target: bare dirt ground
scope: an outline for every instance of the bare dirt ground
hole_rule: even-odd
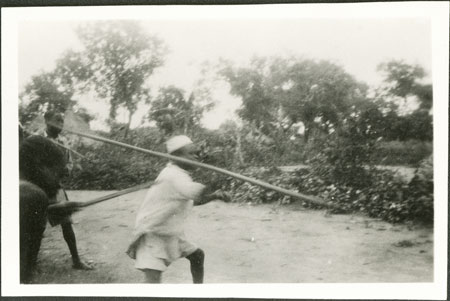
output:
[[[353,215],[327,215],[325,211],[306,210],[297,204],[279,206],[271,205],[227,204],[217,201],[195,208],[187,223],[186,232],[189,239],[199,245],[206,252],[205,283],[282,283],[417,282],[433,282],[433,230],[428,228],[412,228],[405,225],[394,225],[366,217]],[[60,227],[47,228],[39,256],[39,266],[34,283],[140,283],[143,279],[142,272],[134,268],[134,262],[125,253],[132,234],[136,211],[146,191],[141,191],[86,208],[73,216],[80,254],[84,260],[94,262],[95,270],[81,271],[72,269],[69,251],[63,239]],[[180,259],[169,267],[163,278],[163,283],[191,283],[188,260]],[[68,198],[78,201],[89,200],[111,192],[101,191],[71,191]]]

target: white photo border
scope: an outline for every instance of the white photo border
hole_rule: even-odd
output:
[[[239,5],[201,6],[120,6],[98,7],[42,7],[2,8],[2,175],[2,209],[1,213],[2,233],[2,296],[130,296],[163,297],[230,297],[253,298],[362,299],[446,299],[447,281],[448,179],[448,118],[449,8],[449,2],[386,2],[382,3],[294,4]],[[354,19],[377,18],[421,18],[430,19],[432,26],[432,76],[433,80],[435,208],[434,247],[434,283],[318,284],[206,284],[199,286],[166,284],[147,286],[136,284],[44,285],[19,285],[18,210],[18,137],[17,133],[18,115],[18,24],[24,21],[55,21],[113,19],[151,19],[159,19],[188,20],[227,18],[265,18],[269,19],[284,18],[313,18]]]

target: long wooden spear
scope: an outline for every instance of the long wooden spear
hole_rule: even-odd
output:
[[[198,162],[175,156],[146,149],[120,142],[94,135],[80,132],[72,129],[62,129],[68,132],[76,135],[114,145],[144,153],[154,156],[167,159],[192,165],[198,167],[210,170],[233,177],[234,178],[254,184],[264,188],[270,189],[289,196],[318,205],[328,207],[334,207],[334,204],[328,203],[321,199],[316,197],[289,190],[255,179],[233,172],[210,165]]]
[[[99,197],[92,200],[86,201],[74,201],[64,202],[53,204],[48,206],[48,211],[50,214],[63,216],[71,213],[77,211],[81,210],[81,208],[93,205],[102,202],[127,194],[140,190],[150,187],[154,183],[152,182],[146,183],[135,186],[119,191]]]

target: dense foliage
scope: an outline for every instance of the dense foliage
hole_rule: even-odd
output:
[[[392,141],[378,142],[377,151],[372,154],[372,159],[375,164],[380,165],[401,165],[417,167],[421,161],[427,158],[433,152],[432,147],[432,143],[418,140],[410,140],[406,141]]]
[[[70,113],[65,125],[89,132],[89,121],[98,121],[99,116],[91,115],[76,99],[101,99],[108,107],[107,131],[96,133],[108,138],[149,149],[164,152],[164,142],[169,136],[185,133],[200,145],[202,160],[206,163],[227,169],[283,187],[320,197],[337,205],[333,212],[362,212],[394,222],[417,220],[428,222],[433,221],[433,189],[432,166],[420,164],[432,155],[433,129],[433,86],[424,83],[425,71],[420,66],[394,60],[381,63],[378,69],[385,79],[379,87],[370,87],[347,72],[344,67],[329,61],[294,56],[284,57],[255,57],[246,64],[236,65],[233,61],[221,60],[200,71],[202,76],[186,91],[175,86],[150,87],[150,80],[157,69],[163,66],[168,52],[163,40],[147,32],[135,21],[102,22],[86,23],[77,29],[77,36],[83,46],[81,50],[69,50],[57,61],[54,69],[34,76],[21,93],[19,109],[20,119],[25,129],[34,131],[46,110],[53,110]],[[65,185],[71,189],[121,189],[153,180],[166,161],[133,151],[99,143],[87,144],[75,138],[71,147],[85,158],[74,155],[76,167]],[[234,201],[255,203],[290,202],[291,198],[202,169],[196,176],[199,181],[232,192]],[[203,115],[217,104],[212,93],[218,83],[229,88],[229,94],[242,100],[235,120],[225,122],[216,130],[207,130],[202,123]],[[391,172],[379,169],[379,165],[406,165],[418,168],[413,180],[404,182]],[[144,108],[146,113],[139,128],[131,128],[131,120],[138,109]],[[283,165],[302,165],[309,166],[294,173],[281,172],[277,167]],[[119,112],[126,112],[126,121],[118,119]]]
[[[301,169],[292,174],[282,172],[276,168],[268,169],[260,168],[258,169],[249,169],[241,172],[245,175],[261,179],[278,186],[305,194],[317,196],[328,202],[338,205],[331,210],[332,213],[346,213],[359,212],[367,214],[372,217],[381,218],[390,222],[400,222],[411,221],[427,223],[433,223],[433,180],[429,177],[422,177],[419,169],[410,183],[405,183],[403,179],[399,178],[389,171],[376,170],[372,172],[372,185],[360,189],[347,185],[328,184],[323,180],[316,176],[308,169]],[[231,191],[235,202],[267,203],[278,202],[282,204],[300,201],[282,194],[233,179],[226,179],[222,181],[222,186]],[[311,204],[304,200],[303,204],[305,207],[320,208],[320,206]]]
[[[73,171],[71,176],[67,181],[66,186],[72,189],[109,190],[123,189],[143,183],[153,181],[165,162],[147,155],[130,150],[107,144],[98,143],[88,146],[82,145],[78,148],[78,152],[82,153],[86,158],[81,158],[75,155],[73,156],[77,164]],[[132,130],[125,140],[121,132],[111,135],[104,133],[100,133],[103,137],[111,139],[144,148],[164,152],[164,147],[161,142],[162,138],[157,131],[146,131]]]
[[[320,150],[322,143],[310,149],[310,168],[303,168],[293,172],[282,172],[276,165],[266,164],[256,168],[252,164],[230,165],[234,156],[233,148],[226,136],[220,135],[213,131],[204,130],[198,132],[194,139],[200,142],[203,152],[203,162],[232,170],[241,174],[305,194],[317,196],[338,206],[331,212],[340,213],[361,212],[373,217],[381,218],[391,222],[401,222],[411,220],[429,223],[433,221],[433,183],[432,160],[430,156],[419,165],[412,180],[408,182],[392,172],[369,167],[363,168],[355,164],[361,159],[337,147]],[[105,144],[95,144],[90,146],[80,146],[78,151],[83,153],[88,159],[76,158],[77,165],[70,179],[66,184],[69,189],[122,189],[154,180],[167,161],[132,151]],[[219,174],[205,170],[198,170],[193,174],[196,180],[209,185],[216,189],[222,189],[231,193],[233,202],[270,203],[276,202],[281,204],[299,201],[291,197]],[[110,138],[145,148],[164,152],[164,136],[157,129],[146,129],[131,130],[125,141],[120,133],[108,136],[104,133],[99,133]],[[304,207],[319,208],[321,207],[303,202]],[[355,144],[354,148],[360,148],[360,144]],[[245,158],[251,154],[245,153]]]

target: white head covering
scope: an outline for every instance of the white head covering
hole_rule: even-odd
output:
[[[175,136],[169,139],[166,143],[167,151],[169,154],[183,147],[188,145],[193,144],[192,140],[188,137],[184,135],[178,135],[180,136]]]

